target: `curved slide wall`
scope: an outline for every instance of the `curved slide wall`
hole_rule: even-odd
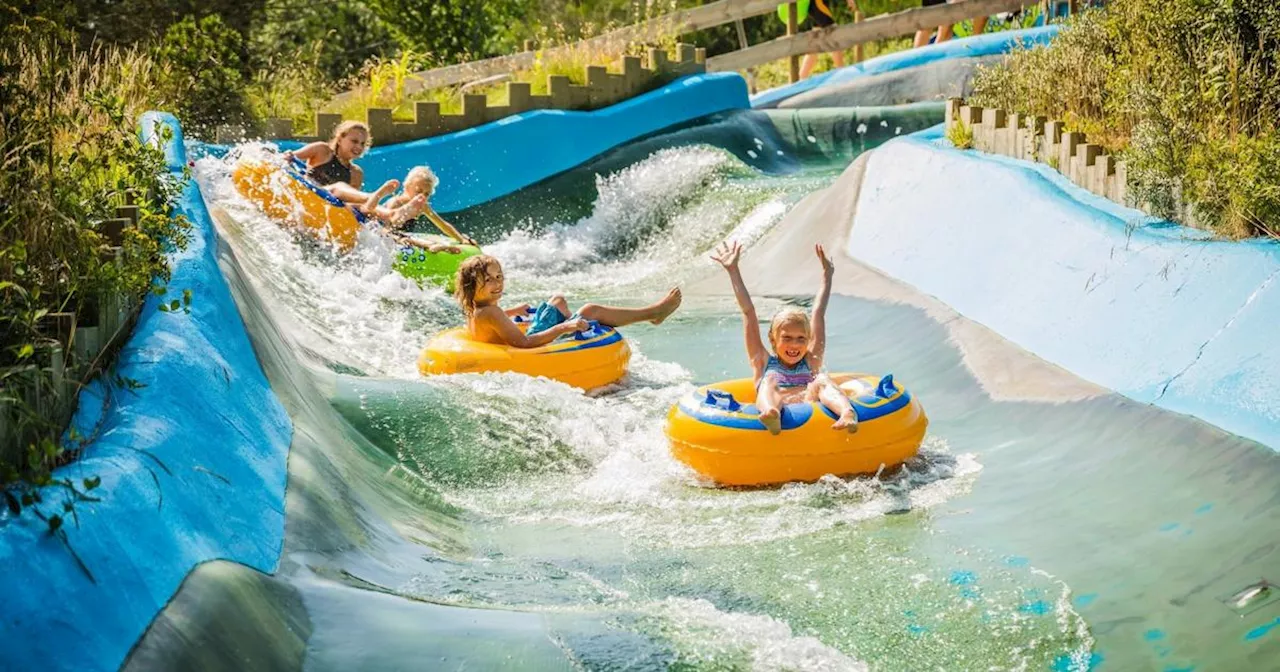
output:
[[[114,372],[143,386],[131,391],[97,381],[83,393],[73,425],[80,435],[95,437],[80,461],[56,471],[55,478],[101,477],[100,502],[77,505],[79,524],[69,519],[64,526],[70,551],[29,511],[16,518],[0,513],[0,591],[4,604],[0,619],[0,669],[115,670],[138,638],[196,565],[223,558],[269,573],[276,569],[283,538],[286,461],[293,427],[262,372],[215,256],[215,234],[198,187],[189,181],[176,207],[193,225],[188,249],[173,257],[173,271],[166,296],[149,295],[131,337],[121,352]],[[174,131],[166,149],[170,169],[179,173],[186,163],[180,130],[173,116],[150,113],[143,119],[144,135],[155,135],[157,123]],[[184,288],[192,291],[190,312],[160,312],[158,306],[181,296]],[[57,488],[44,489],[45,513],[60,513],[66,495]]]
[[[889,142],[871,154],[847,250],[852,256],[937,298],[1024,348],[1087,379],[1138,400],[1197,417],[1280,450],[1280,346],[1271,332],[1280,317],[1280,246],[1271,243],[1214,241],[1201,232],[1143,219],[1144,215],[1084,192],[1047,167],[969,151],[959,152],[944,141],[927,142],[918,136]]]
[[[761,92],[751,97],[751,106],[758,109],[782,106],[790,99],[814,92],[812,103],[804,106],[829,106],[833,104],[822,92],[836,92],[855,84],[860,80],[942,63],[946,61],[962,59],[977,59],[1004,54],[1020,46],[1033,46],[1049,44],[1060,28],[1057,24],[1038,28],[992,33],[887,54],[853,65],[815,75],[796,83]]]
[[[0,615],[0,669],[117,669],[144,631],[194,568],[211,560],[229,560],[262,572],[275,572],[282,548],[287,459],[294,425],[266,380],[216,260],[216,232],[195,181],[186,185],[176,208],[193,223],[190,245],[173,259],[173,272],[165,296],[148,295],[132,335],[120,354],[115,372],[142,385],[133,391],[96,382],[83,391],[73,425],[78,435],[93,437],[80,461],[56,471],[56,479],[101,477],[100,502],[79,504],[79,524],[69,520],[64,527],[70,550],[29,512],[17,518],[0,508],[0,593],[6,607]],[[687,77],[646,95],[594,112],[536,111],[447,136],[375,149],[363,163],[371,180],[399,177],[418,162],[431,164],[451,188],[441,190],[436,206],[446,211],[490,200],[566,170],[625,142],[711,113],[748,107],[745,83],[736,73]],[[188,165],[180,125],[171,114],[147,113],[142,120],[143,136],[162,143],[170,170],[179,173]],[[193,293],[190,311],[160,312],[159,305],[180,297],[187,288]],[[58,488],[47,488],[43,511],[59,514],[64,495]]]

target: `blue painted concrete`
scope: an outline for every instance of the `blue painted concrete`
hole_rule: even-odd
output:
[[[56,478],[101,477],[100,502],[79,504],[79,525],[67,521],[67,539],[96,581],[91,581],[60,541],[49,536],[43,523],[27,512],[17,519],[0,513],[0,651],[0,670],[117,670],[134,643],[196,565],[216,558],[236,561],[265,572],[275,571],[282,546],[287,457],[293,426],[261,370],[228,287],[216,263],[216,236],[198,188],[190,181],[176,206],[194,225],[188,249],[172,256],[173,270],[166,297],[148,296],[135,330],[119,357],[116,372],[145,386],[132,392],[95,382],[83,394],[73,425],[82,434],[97,434],[80,461],[56,471]],[[155,121],[176,131],[166,148],[170,169],[180,170],[185,164],[180,131],[173,116],[150,113],[144,117],[144,138],[152,135]],[[160,313],[158,304],[181,297],[183,288],[194,294],[189,313]],[[45,511],[60,512],[64,494],[50,487],[44,491]]]
[[[860,78],[923,65],[942,60],[985,56],[1006,53],[1021,45],[1032,46],[1048,44],[1061,28],[1057,23],[1049,26],[1015,31],[1005,31],[949,41],[883,55],[860,63],[814,75],[799,82],[761,92],[751,97],[750,102],[754,108],[774,107],[787,98],[821,87],[848,82]]]
[[[719,112],[749,108],[746,83],[737,73],[713,73],[685,77],[661,88],[608,107],[592,111],[537,110],[502,119],[485,125],[438,137],[385,146],[376,146],[357,162],[366,172],[366,186],[379,184],[388,179],[403,179],[410,168],[423,164],[431,166],[442,182],[431,202],[435,209],[445,213],[465,209],[509,194],[577,166],[613,148],[660,130]],[[301,145],[295,142],[283,142],[278,145],[287,150]],[[226,148],[208,147],[213,154]]]
[[[1195,416],[1240,435],[1280,449],[1280,345],[1271,333],[1280,316],[1280,244],[1217,241],[1200,232],[1157,221],[1079,189],[1049,167],[981,153],[956,151],[945,142],[910,137],[891,141],[871,155],[849,243],[851,255],[932,295],[1026,349],[1086,379],[1138,400]]]

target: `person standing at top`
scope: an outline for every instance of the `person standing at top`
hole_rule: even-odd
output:
[[[814,28],[821,29],[836,25],[831,8],[826,4],[826,0],[812,0],[809,16],[811,17]],[[800,68],[799,77],[802,80],[808,77],[816,66],[818,54],[811,53],[805,55]],[[842,50],[830,52],[835,68],[841,68],[845,66],[844,54]],[[859,12],[856,0],[846,0],[848,6],[855,15]]]
[[[950,24],[938,25],[936,43],[941,43],[953,38],[953,26]],[[922,29],[916,32],[913,46],[918,48],[928,44],[933,31]],[[986,16],[974,18],[972,35],[978,35],[984,32],[988,20]],[[922,7],[927,7],[947,4],[953,0],[922,0]]]

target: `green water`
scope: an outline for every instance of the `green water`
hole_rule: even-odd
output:
[[[914,307],[836,296],[829,312],[831,369],[892,373],[921,399],[932,423],[919,459],[887,474],[759,490],[718,490],[704,486],[668,455],[661,424],[670,405],[694,385],[744,375],[740,320],[731,297],[689,296],[673,320],[624,330],[636,351],[628,381],[592,397],[552,382],[495,374],[420,379],[413,361],[429,334],[460,319],[449,297],[398,279],[370,240],[343,262],[315,253],[241,206],[223,190],[219,165],[199,166],[204,193],[231,215],[223,261],[267,373],[295,421],[285,547],[277,577],[248,578],[242,569],[212,567],[197,573],[132,659],[136,667],[178,660],[236,669],[231,650],[310,669],[874,670],[1280,669],[1280,631],[1266,631],[1280,604],[1241,614],[1219,599],[1263,576],[1280,577],[1280,461],[1273,452],[1195,421],[1110,396],[1063,404],[993,401],[968,371],[945,328]],[[506,265],[510,301],[539,300],[552,291],[583,301],[636,302],[715,271],[704,252],[728,236],[754,245],[798,199],[831,183],[851,157],[806,161],[770,175],[686,128],[678,140],[613,157],[458,217]],[[210,629],[222,608],[261,626],[240,631]],[[737,129],[736,146],[776,151],[749,123]],[[757,297],[761,315],[804,297]]]

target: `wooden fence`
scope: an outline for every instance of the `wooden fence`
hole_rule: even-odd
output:
[[[855,16],[855,23],[799,32],[795,25],[788,25],[788,35],[759,45],[749,45],[741,23],[743,19],[773,13],[781,3],[777,0],[719,0],[708,4],[667,14],[568,45],[550,47],[540,51],[527,48],[519,53],[423,71],[410,75],[404,85],[405,95],[411,95],[429,89],[461,84],[532,67],[539,58],[550,59],[575,53],[617,52],[632,44],[651,44],[667,38],[732,23],[737,23],[740,50],[707,58],[706,71],[746,70],[758,65],[788,57],[792,58],[792,81],[796,79],[797,59],[804,54],[842,50],[879,40],[907,35],[915,31],[1035,5],[1047,5],[1061,0],[959,0],[950,4],[916,8],[863,20],[859,11]],[[363,92],[349,91],[334,98],[330,106],[338,106]],[[796,17],[795,5],[792,1],[789,16]]]
[[[121,296],[99,296],[96,307],[80,315],[68,312],[46,314],[37,326],[44,337],[55,343],[47,350],[36,351],[34,364],[48,372],[49,378],[45,380],[40,373],[6,382],[38,416],[64,427],[70,419],[80,387],[98,366],[102,353],[119,346],[131,331],[137,305]],[[138,225],[138,206],[124,206],[116,209],[116,217],[102,222],[98,229],[109,243],[102,253],[104,263],[119,263],[123,238],[126,229]],[[16,466],[23,458],[20,430],[16,407],[0,401],[0,460]]]
[[[1105,152],[1101,146],[1089,143],[1084,133],[1065,131],[1064,122],[1037,116],[1022,115],[999,109],[968,105],[959,99],[948,99],[945,111],[945,125],[948,137],[956,137],[960,126],[971,132],[973,149],[1049,165],[1075,184],[1093,193],[1118,203],[1148,211],[1149,207],[1133,198],[1129,185],[1126,164]]]
[[[432,101],[414,102],[414,118],[410,121],[395,121],[391,108],[368,108],[366,113],[371,135],[376,143],[389,144],[451,133],[487,123],[512,115],[536,109],[586,110],[608,106],[649,90],[664,82],[689,74],[704,72],[705,50],[679,43],[673,58],[662,49],[649,48],[645,60],[637,56],[623,56],[616,72],[609,72],[605,66],[585,66],[586,86],[574,85],[566,75],[548,76],[547,95],[533,95],[530,82],[506,82],[507,105],[490,106],[485,94],[462,94],[462,114],[441,114],[440,103]],[[342,118],[340,114],[316,113],[316,135],[294,137],[290,119],[268,119],[264,135],[269,139],[295,139],[303,142],[328,138]],[[218,134],[218,142],[238,141],[238,129],[221,128]]]

